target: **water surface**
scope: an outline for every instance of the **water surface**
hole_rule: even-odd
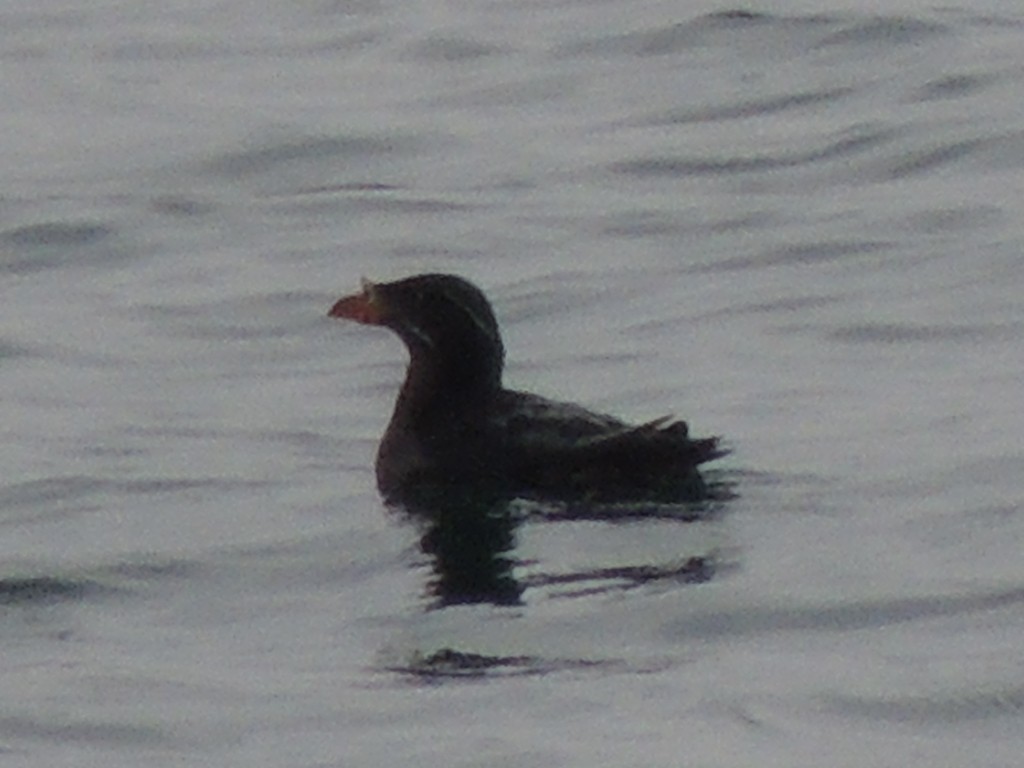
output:
[[[0,11],[5,116],[0,231],[0,625],[3,648],[0,752],[13,765],[618,766],[1018,765],[1022,748],[1024,594],[1020,383],[1024,18],[1012,3],[937,8],[909,1],[872,10],[862,4],[456,3],[306,2],[255,12],[237,2],[136,7],[3,4]],[[509,384],[643,421],[674,412],[697,434],[723,434],[735,452],[711,473],[737,496],[686,520],[655,514],[621,518],[527,514],[496,534],[511,601],[439,601],[437,553],[418,521],[384,508],[373,485],[372,459],[405,366],[400,342],[384,332],[327,320],[326,309],[364,276],[383,280],[426,270],[460,272],[488,290],[506,335]]]

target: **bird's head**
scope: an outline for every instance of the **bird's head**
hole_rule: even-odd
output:
[[[496,380],[499,386],[504,356],[504,350],[496,319],[488,300],[478,288],[463,278],[445,274],[423,274],[388,283],[376,283],[363,279],[361,292],[339,299],[328,312],[329,316],[390,328],[403,340],[408,348],[414,364],[432,364],[454,374],[461,372],[467,376],[477,375]]]

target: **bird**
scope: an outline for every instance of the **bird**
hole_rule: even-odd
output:
[[[327,315],[391,330],[405,343],[409,357],[408,368],[375,460],[377,488],[386,501],[399,503],[425,489],[448,491],[470,487],[496,489],[510,497],[558,502],[691,502],[707,498],[707,488],[697,466],[727,454],[718,437],[691,438],[686,422],[667,415],[636,425],[582,406],[504,387],[503,378],[505,351],[496,316],[485,294],[470,281],[452,274],[418,274],[392,282],[362,280],[360,292],[338,299]]]

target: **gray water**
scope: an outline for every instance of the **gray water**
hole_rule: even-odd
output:
[[[911,766],[1019,766],[1024,750],[1024,412],[1021,395],[1024,270],[1024,15],[1016,3],[928,4],[687,3],[316,0],[270,5],[176,1],[164,3],[0,3],[3,187],[0,198],[0,760],[6,766]],[[623,520],[526,517],[508,554],[523,597],[518,605],[437,606],[434,565],[415,522],[383,506],[373,485],[372,458],[405,366],[401,344],[384,331],[327,320],[326,309],[364,276],[383,280],[427,270],[459,272],[487,289],[507,337],[508,383],[640,421],[675,412],[698,434],[723,434],[734,451],[710,473],[736,494],[693,523],[656,515]]]

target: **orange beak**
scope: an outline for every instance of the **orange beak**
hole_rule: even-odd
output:
[[[349,319],[365,324],[378,325],[383,324],[383,308],[375,285],[363,277],[362,282],[362,292],[354,295],[344,297],[337,301],[328,312],[329,317]]]

